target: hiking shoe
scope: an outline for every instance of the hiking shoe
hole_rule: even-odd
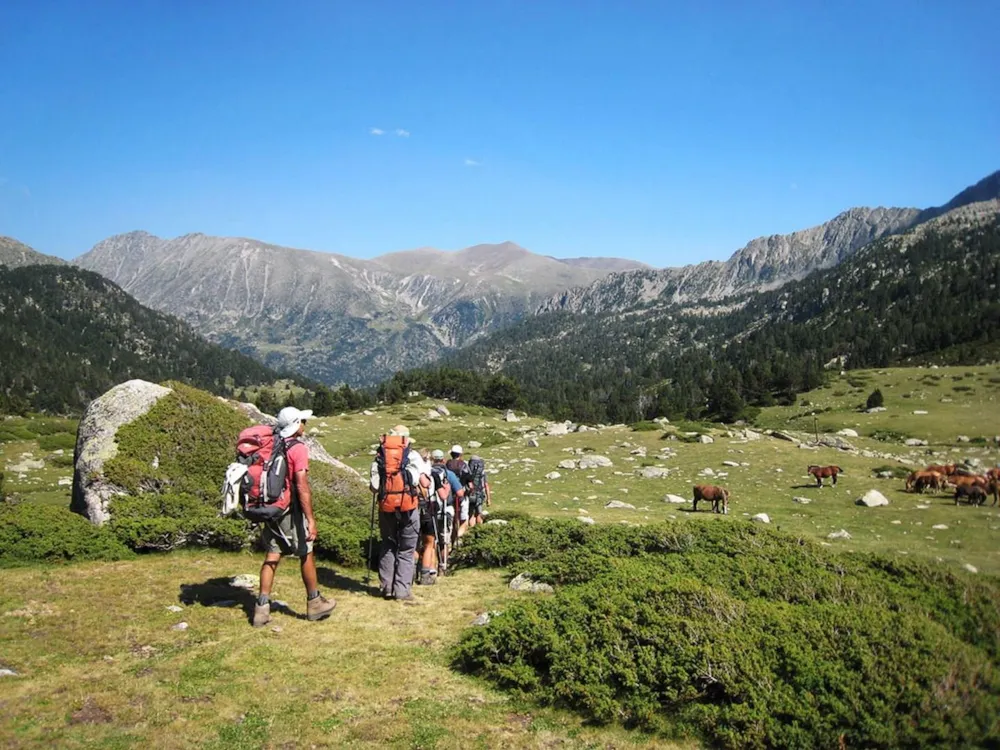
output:
[[[321,620],[329,616],[337,605],[334,599],[327,599],[321,595],[313,599],[307,601],[307,619],[310,621],[316,621]]]
[[[263,627],[271,621],[270,610],[270,603],[266,604],[256,604],[255,606],[252,624],[254,628],[258,628]]]

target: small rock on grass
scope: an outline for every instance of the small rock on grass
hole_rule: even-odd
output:
[[[585,524],[591,525],[595,524],[595,520],[591,517],[587,516],[581,516],[583,515],[577,517],[577,520]]]
[[[251,574],[240,574],[230,578],[230,585],[236,588],[240,588],[249,590],[253,590],[256,586],[258,582],[258,576]]]
[[[753,516],[750,520],[770,525],[771,521],[767,513],[760,513]]]
[[[974,566],[970,564],[967,563],[963,565],[963,568],[967,571],[971,573],[978,573],[978,569]]]
[[[546,583],[535,581],[526,574],[522,573],[510,581],[509,586],[510,590],[532,593],[554,593],[553,587]]]
[[[834,532],[829,533],[827,536],[828,539],[851,539],[851,536],[846,530],[842,529],[841,530]]]
[[[877,490],[871,489],[855,501],[857,505],[868,507],[876,507],[889,505],[889,500],[881,493]]]
[[[948,530],[948,526],[944,524],[937,524],[932,526],[932,529],[937,530]]]
[[[0,671],[0,677],[14,677],[19,676],[17,672],[11,669],[6,668],[2,668]]]
[[[184,622],[180,622],[170,628],[175,631],[186,631],[189,627],[188,623]]]
[[[165,608],[170,612],[174,613],[178,613],[183,611],[183,608],[177,605],[171,605]]]
[[[687,504],[691,501],[680,496],[673,494],[668,494],[664,496],[663,501],[674,504]]]
[[[812,502],[812,498],[797,496],[793,497],[793,501],[800,504],[808,504]]]
[[[626,509],[635,510],[635,506],[631,504],[616,500],[612,500],[604,506],[607,509]]]

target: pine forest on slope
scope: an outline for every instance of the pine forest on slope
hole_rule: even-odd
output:
[[[222,395],[235,387],[275,381],[280,375],[246,355],[207,342],[178,319],[143,306],[111,282],[96,273],[61,265],[35,265],[12,269],[0,266],[0,351],[4,352],[0,373],[0,413],[17,413],[28,409],[58,412],[76,411],[115,384],[135,377],[153,381],[178,379]]]
[[[817,227],[788,235],[756,239],[723,263],[714,261],[678,269],[622,268],[633,263],[612,258],[556,260],[531,253],[511,243],[477,246],[455,253],[426,249],[391,254],[369,261],[275,246],[249,239],[209,237],[195,233],[167,241],[139,231],[107,239],[76,260],[77,264],[105,275],[145,304],[183,318],[209,339],[245,352],[273,366],[288,367],[329,383],[372,384],[401,369],[423,365],[541,311],[601,312],[626,309],[654,301],[677,302],[716,301],[751,292],[772,289],[843,261],[869,242],[899,232],[966,202],[997,196],[1000,174],[993,174],[940,208],[854,208]]]
[[[753,407],[791,401],[795,394],[818,386],[825,366],[882,367],[896,363],[934,362],[963,364],[995,360],[1000,352],[1000,199],[958,208],[903,235],[876,241],[840,265],[774,291],[748,295],[725,302],[682,306],[665,303],[598,315],[553,313],[537,316],[491,336],[448,358],[443,368],[402,372],[380,388],[379,395],[391,400],[411,390],[494,403],[500,398],[537,413],[585,422],[632,422],[657,416],[731,421],[753,415]],[[478,374],[457,372],[458,367],[474,369]]]

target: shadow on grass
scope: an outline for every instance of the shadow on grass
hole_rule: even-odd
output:
[[[836,487],[834,485],[826,484],[820,486],[814,483],[808,483],[804,484],[793,485],[789,488],[794,490],[815,489],[823,489]]]
[[[324,567],[317,567],[317,577],[320,585],[327,588],[358,593],[368,593],[371,588],[365,586],[363,581],[340,574],[330,568]],[[377,581],[377,575],[372,577]]]
[[[178,599],[181,603],[188,606],[198,604],[208,607],[241,607],[248,619],[252,619],[255,602],[255,597],[253,591],[233,585],[229,577],[216,577],[200,583],[181,583]]]

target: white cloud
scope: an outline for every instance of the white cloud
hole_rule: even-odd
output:
[[[375,136],[379,136],[383,135],[385,131],[379,128],[371,128],[369,132],[370,132],[370,134]]]
[[[410,132],[402,128],[398,128],[394,131],[396,136],[406,138],[410,136]]]
[[[470,158],[464,158],[464,166],[469,167],[477,167],[482,166],[481,162],[475,160]]]

